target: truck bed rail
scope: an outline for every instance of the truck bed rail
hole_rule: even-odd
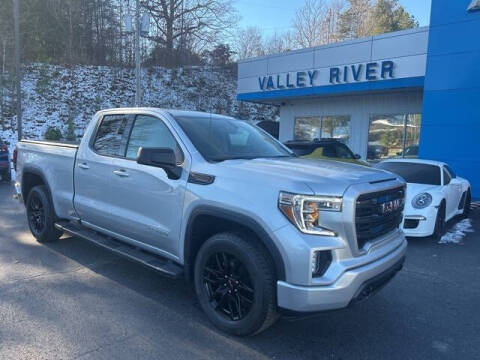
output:
[[[80,145],[77,143],[71,142],[51,141],[31,140],[22,140],[19,142],[23,143],[52,146],[65,147],[77,149]]]

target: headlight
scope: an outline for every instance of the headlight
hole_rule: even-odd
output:
[[[322,196],[313,196],[293,194],[284,192],[280,192],[279,197],[279,208],[286,217],[301,231],[308,234],[311,234],[327,236],[335,236],[334,232],[319,225],[321,211],[341,211],[342,203],[342,197]]]
[[[426,193],[421,193],[415,196],[412,200],[412,206],[417,209],[422,209],[428,207],[432,202],[432,196],[428,193],[424,192]]]

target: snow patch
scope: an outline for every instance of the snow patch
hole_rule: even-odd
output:
[[[440,239],[439,244],[443,244],[450,243],[459,244],[463,242],[463,238],[465,237],[467,233],[471,233],[474,232],[470,219],[465,219],[457,223],[457,224],[451,229]]]

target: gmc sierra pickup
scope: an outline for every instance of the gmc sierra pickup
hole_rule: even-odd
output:
[[[346,307],[369,296],[389,281],[403,265],[407,243],[400,228],[405,194],[405,183],[393,174],[364,166],[328,160],[307,160],[296,157],[289,149],[262,130],[245,122],[228,117],[203,113],[148,108],[102,110],[94,116],[79,145],[24,140],[18,144],[15,165],[17,170],[16,197],[24,199],[29,227],[38,242],[56,241],[64,232],[79,237],[144,264],[165,275],[177,278],[183,276],[194,285],[201,307],[214,325],[227,332],[238,335],[254,334],[266,329],[283,313],[292,316]]]

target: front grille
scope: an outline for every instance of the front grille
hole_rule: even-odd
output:
[[[398,187],[392,189],[371,193],[363,194],[358,197],[356,204],[355,224],[358,248],[362,249],[366,243],[392,231],[399,226],[402,220],[402,215],[405,199],[405,187]]]

